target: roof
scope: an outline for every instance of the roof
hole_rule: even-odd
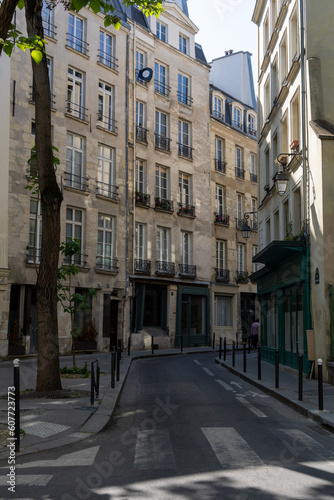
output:
[[[310,121],[310,125],[320,140],[334,140],[334,125],[329,122],[325,120],[312,120],[314,121]]]
[[[207,64],[207,61],[205,56],[201,45],[197,43],[195,43],[195,58],[198,60]]]
[[[218,87],[212,84],[210,84],[210,90],[217,91],[218,91],[224,94],[228,103],[237,102],[241,104],[246,110],[252,110],[256,112],[256,109],[244,103],[238,99],[232,96],[228,93],[224,91],[224,89]]]

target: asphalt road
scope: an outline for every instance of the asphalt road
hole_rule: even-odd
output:
[[[105,500],[189,500],[313,499],[328,500],[334,498],[334,435],[243,381],[214,363],[214,353],[140,360],[133,363],[112,424],[107,430],[91,439],[61,449],[22,458],[18,472],[20,480],[13,495],[2,486],[0,497],[5,499],[82,500],[90,499]]]

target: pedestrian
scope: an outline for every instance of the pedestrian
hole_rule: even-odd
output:
[[[251,326],[252,345],[252,348],[256,349],[258,345],[259,337],[259,320],[257,319],[255,319]]]

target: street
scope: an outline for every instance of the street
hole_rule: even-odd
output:
[[[333,499],[334,483],[333,465],[334,457],[334,436],[320,425],[304,417],[215,364],[213,354],[195,355],[138,360],[133,363],[122,393],[112,424],[108,429],[92,438],[53,451],[26,456],[18,459],[15,495],[9,492],[2,481],[1,486],[1,499],[85,500],[89,499],[108,500],[155,499],[196,500],[230,499],[236,500],[275,499]],[[2,460],[1,465],[3,471],[8,467]]]

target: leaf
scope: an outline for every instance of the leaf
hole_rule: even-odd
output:
[[[21,11],[24,7],[24,0],[19,0],[19,2],[18,2],[17,6]]]
[[[37,50],[33,50],[31,53],[31,56],[36,63],[39,65],[43,58],[43,53],[41,51]]]
[[[90,0],[89,2],[89,6],[94,13],[94,14],[98,14],[100,11],[100,9],[101,5],[99,0]]]
[[[89,3],[89,1],[87,0],[72,0],[71,3],[71,8],[75,8],[73,9],[78,12],[79,11]]]

